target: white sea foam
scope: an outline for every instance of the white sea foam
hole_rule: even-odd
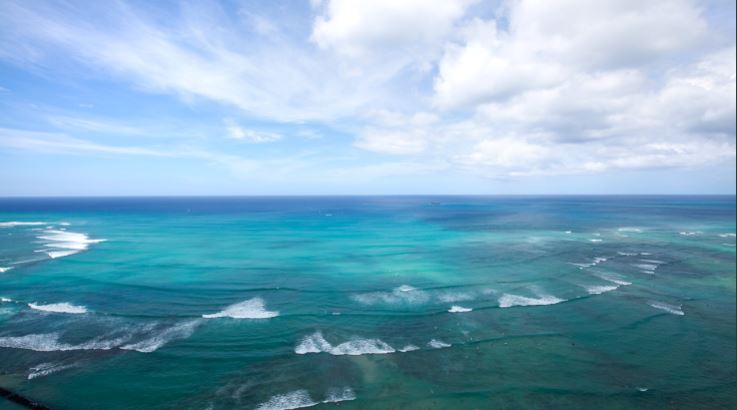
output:
[[[428,293],[408,285],[403,285],[394,289],[390,292],[374,292],[352,295],[351,298],[360,303],[369,305],[376,304],[413,304],[424,303],[428,301],[430,297]]]
[[[681,306],[674,305],[663,302],[656,301],[652,301],[648,303],[653,308],[665,311],[672,314],[682,316],[686,314],[683,311]]]
[[[15,221],[9,221],[7,222],[0,222],[0,228],[11,228],[21,226],[36,226],[45,225],[48,223],[44,222],[37,222]]]
[[[737,235],[734,233],[725,233],[723,234],[719,234],[719,237],[724,238],[735,238]]]
[[[387,354],[397,352],[394,348],[379,339],[356,339],[334,346],[323,338],[322,333],[318,331],[312,335],[305,337],[295,348],[295,353],[302,355],[312,353],[327,353],[338,356],[345,355],[358,356],[356,355],[379,354]]]
[[[4,273],[14,268],[12,267],[0,267],[0,273]]]
[[[90,239],[86,234],[61,230],[47,229],[37,238],[45,241],[44,245],[49,249],[39,250],[46,253],[50,258],[54,259],[73,255],[88,249],[90,245],[100,243],[105,241],[105,239]]]
[[[197,326],[200,324],[200,320],[191,320],[193,321],[182,322],[162,330],[156,333],[152,336],[138,342],[122,346],[119,348],[126,350],[133,350],[144,353],[154,352],[169,342],[175,340],[185,339],[191,336],[194,332]]]
[[[59,333],[48,333],[46,334],[32,334],[16,337],[0,337],[0,347],[12,348],[44,352],[59,351],[90,350],[109,350],[125,342],[126,337],[110,340],[101,340],[97,338],[81,344],[75,345],[59,342]]]
[[[699,235],[703,232],[697,231],[683,231],[678,233],[681,235],[684,236],[694,236]]]
[[[517,306],[537,306],[558,304],[566,300],[549,295],[541,295],[536,298],[522,296],[510,294],[504,294],[499,299],[499,306],[502,308],[507,308]]]
[[[595,243],[600,243],[604,241],[601,239],[596,238],[594,239],[589,239],[590,242]]]
[[[279,311],[266,311],[264,299],[257,297],[240,303],[232,305],[220,312],[213,314],[206,314],[201,316],[207,319],[228,317],[235,319],[266,319],[275,317],[279,315]]]
[[[591,286],[586,288],[587,292],[592,295],[598,295],[616,290],[620,287],[618,286],[605,285],[602,285],[598,286]]]
[[[473,310],[470,308],[466,308],[461,306],[453,305],[448,311],[448,312],[453,313],[463,313],[470,312]]]
[[[49,375],[57,372],[71,368],[76,367],[76,365],[74,364],[44,363],[42,363],[29,369],[30,371],[27,377],[28,380]]]
[[[584,269],[593,267],[608,261],[608,258],[604,257],[595,257],[592,262],[588,263],[574,263],[572,264],[579,267],[579,269]]]
[[[73,255],[78,253],[81,251],[77,251],[71,250],[73,251],[48,251],[46,252],[49,257],[53,259],[55,259]]]
[[[566,234],[572,234],[573,232],[569,230],[567,231],[563,232]]]
[[[9,298],[4,297],[0,297],[0,303],[8,303],[13,302],[13,300]]]
[[[622,252],[620,251],[616,253],[621,256],[625,256],[630,257],[639,255],[639,253],[633,252]]]
[[[282,395],[278,395],[273,397],[268,401],[257,406],[256,410],[286,410],[310,407],[320,404],[313,400],[306,390],[298,390]]]
[[[635,264],[631,265],[639,269],[644,273],[649,274],[654,274],[657,269],[658,269],[659,265],[650,263],[643,263],[639,264]]]
[[[661,265],[666,263],[665,261],[652,259],[641,259],[642,262],[645,262],[650,264]]]
[[[640,233],[644,231],[643,230],[642,228],[634,227],[622,227],[617,230],[620,232]]]
[[[354,391],[349,387],[342,388],[333,388],[329,389],[326,395],[326,399],[322,403],[337,403],[339,402],[356,400],[356,396]]]
[[[428,341],[428,346],[435,349],[441,349],[451,347],[451,344],[449,344],[440,340],[436,339],[432,339],[429,343]]]
[[[420,350],[421,349],[417,346],[410,344],[398,349],[398,351],[403,353]]]
[[[73,305],[69,303],[63,302],[65,303],[56,303],[43,305],[34,303],[28,303],[28,306],[32,309],[47,312],[59,313],[74,314],[82,314],[87,313],[86,307],[77,305]]]
[[[622,278],[617,275],[612,274],[608,273],[597,273],[594,275],[602,279],[621,286],[627,286],[632,285],[632,283],[624,280]]]

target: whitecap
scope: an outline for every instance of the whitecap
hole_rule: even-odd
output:
[[[13,300],[9,298],[4,297],[0,297],[0,303],[6,303],[13,302]]]
[[[28,303],[28,306],[32,309],[47,312],[57,313],[76,314],[82,314],[87,313],[86,307],[77,305],[73,305],[69,303],[63,302],[65,303],[56,303],[43,305],[34,303]]]
[[[578,268],[580,269],[584,269],[593,267],[608,261],[608,258],[604,257],[595,257],[592,262],[588,263],[572,263],[572,265],[580,267]]]
[[[663,302],[653,301],[649,302],[649,304],[653,308],[665,311],[672,314],[682,316],[686,314],[683,311],[681,306],[674,305]]]
[[[624,252],[620,251],[619,250],[618,255],[623,256],[630,257],[639,255],[639,253],[633,252]]]
[[[313,400],[306,390],[298,390],[282,395],[273,396],[270,400],[257,406],[256,410],[286,410],[310,407],[320,404]]]
[[[144,353],[154,352],[169,342],[175,340],[185,339],[191,336],[196,328],[200,324],[200,320],[194,320],[192,321],[182,322],[170,327],[166,328],[150,337],[135,343],[119,347],[125,350],[133,350]]]
[[[678,233],[681,235],[684,236],[695,236],[701,234],[701,232],[697,231],[683,231]]]
[[[265,309],[265,302],[260,296],[240,303],[232,305],[220,312],[213,314],[205,314],[201,316],[207,319],[228,317],[235,319],[266,319],[275,317],[280,315],[278,311],[269,311]]]
[[[566,234],[572,234],[573,232],[569,230],[567,231],[563,232]]]
[[[542,295],[537,298],[508,294],[504,294],[499,299],[499,306],[502,308],[507,308],[517,306],[538,306],[558,304],[566,301],[564,299],[560,299],[551,295]]]
[[[586,288],[587,292],[592,295],[598,295],[616,290],[620,287],[618,286],[605,285],[602,285],[598,286],[591,286]]]
[[[352,295],[351,298],[360,303],[369,305],[382,303],[385,304],[413,304],[424,303],[428,301],[430,297],[427,292],[420,290],[408,285],[403,285],[394,289],[390,292],[374,292]]]
[[[589,239],[590,242],[595,243],[600,243],[604,241],[601,239]]]
[[[428,341],[428,346],[435,349],[441,349],[451,347],[451,344],[441,341],[437,339],[432,339],[429,343]]]
[[[403,353],[420,350],[421,349],[417,346],[410,344],[398,349],[398,351]]]
[[[12,267],[0,267],[0,273],[4,273],[14,268]]]
[[[470,312],[473,310],[470,308],[466,308],[461,306],[453,305],[448,311],[448,312],[453,313],[463,313]]]
[[[76,364],[70,364],[46,363],[42,363],[29,369],[30,371],[27,377],[28,380],[49,375],[57,372],[71,368],[76,367]]]
[[[45,225],[48,223],[44,222],[34,222],[14,221],[10,221],[8,222],[0,222],[0,228],[10,228],[22,226],[36,226]]]
[[[635,233],[639,233],[643,232],[642,228],[634,227],[622,227],[617,230],[620,232],[626,232]]]
[[[734,233],[725,233],[723,234],[719,234],[719,237],[724,238],[735,238],[737,235]]]
[[[645,392],[649,391],[649,389],[644,387],[637,387],[637,390],[640,392]]]
[[[322,403],[337,403],[339,402],[356,400],[356,396],[354,391],[349,387],[342,388],[332,388],[328,390],[325,401],[324,399]]]
[[[49,249],[42,249],[41,252],[46,252],[49,257],[53,259],[70,256],[88,249],[90,245],[100,243],[106,241],[105,239],[90,239],[86,234],[61,230],[48,229],[36,238],[46,241],[44,245]]]
[[[305,337],[295,348],[295,353],[302,355],[313,353],[327,353],[338,356],[347,355],[354,356],[372,354],[387,354],[397,352],[394,348],[379,339],[356,339],[334,346],[325,339],[320,331]]]

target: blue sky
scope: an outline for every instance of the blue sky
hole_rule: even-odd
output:
[[[598,0],[433,0],[430,8],[428,0],[258,0],[211,2],[158,2],[0,1],[0,190],[1,196],[72,195],[469,194],[602,194],[735,193],[735,3],[727,0]]]

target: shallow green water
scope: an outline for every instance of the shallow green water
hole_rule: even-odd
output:
[[[11,268],[0,274],[0,333],[0,384],[49,406],[64,409],[191,409],[333,407],[338,399],[341,408],[669,408],[735,408],[735,197],[580,197],[506,198],[484,197],[357,197],[353,198],[241,198],[0,200],[0,267]]]

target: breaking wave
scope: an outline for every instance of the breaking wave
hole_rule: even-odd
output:
[[[264,299],[257,297],[252,299],[236,304],[230,306],[218,313],[201,315],[202,317],[207,319],[228,317],[235,319],[266,319],[275,317],[280,315],[278,311],[266,311]]]
[[[354,356],[372,354],[387,354],[397,352],[394,348],[379,339],[356,339],[334,346],[324,339],[322,333],[318,331],[312,335],[305,337],[295,348],[295,353],[302,355],[313,353],[327,353],[338,356],[345,355],[349,355]]]
[[[28,306],[32,309],[47,312],[57,313],[76,314],[82,314],[87,313],[87,309],[83,306],[74,305],[64,302],[66,303],[62,303],[48,304],[44,305],[32,303],[28,303]]]

